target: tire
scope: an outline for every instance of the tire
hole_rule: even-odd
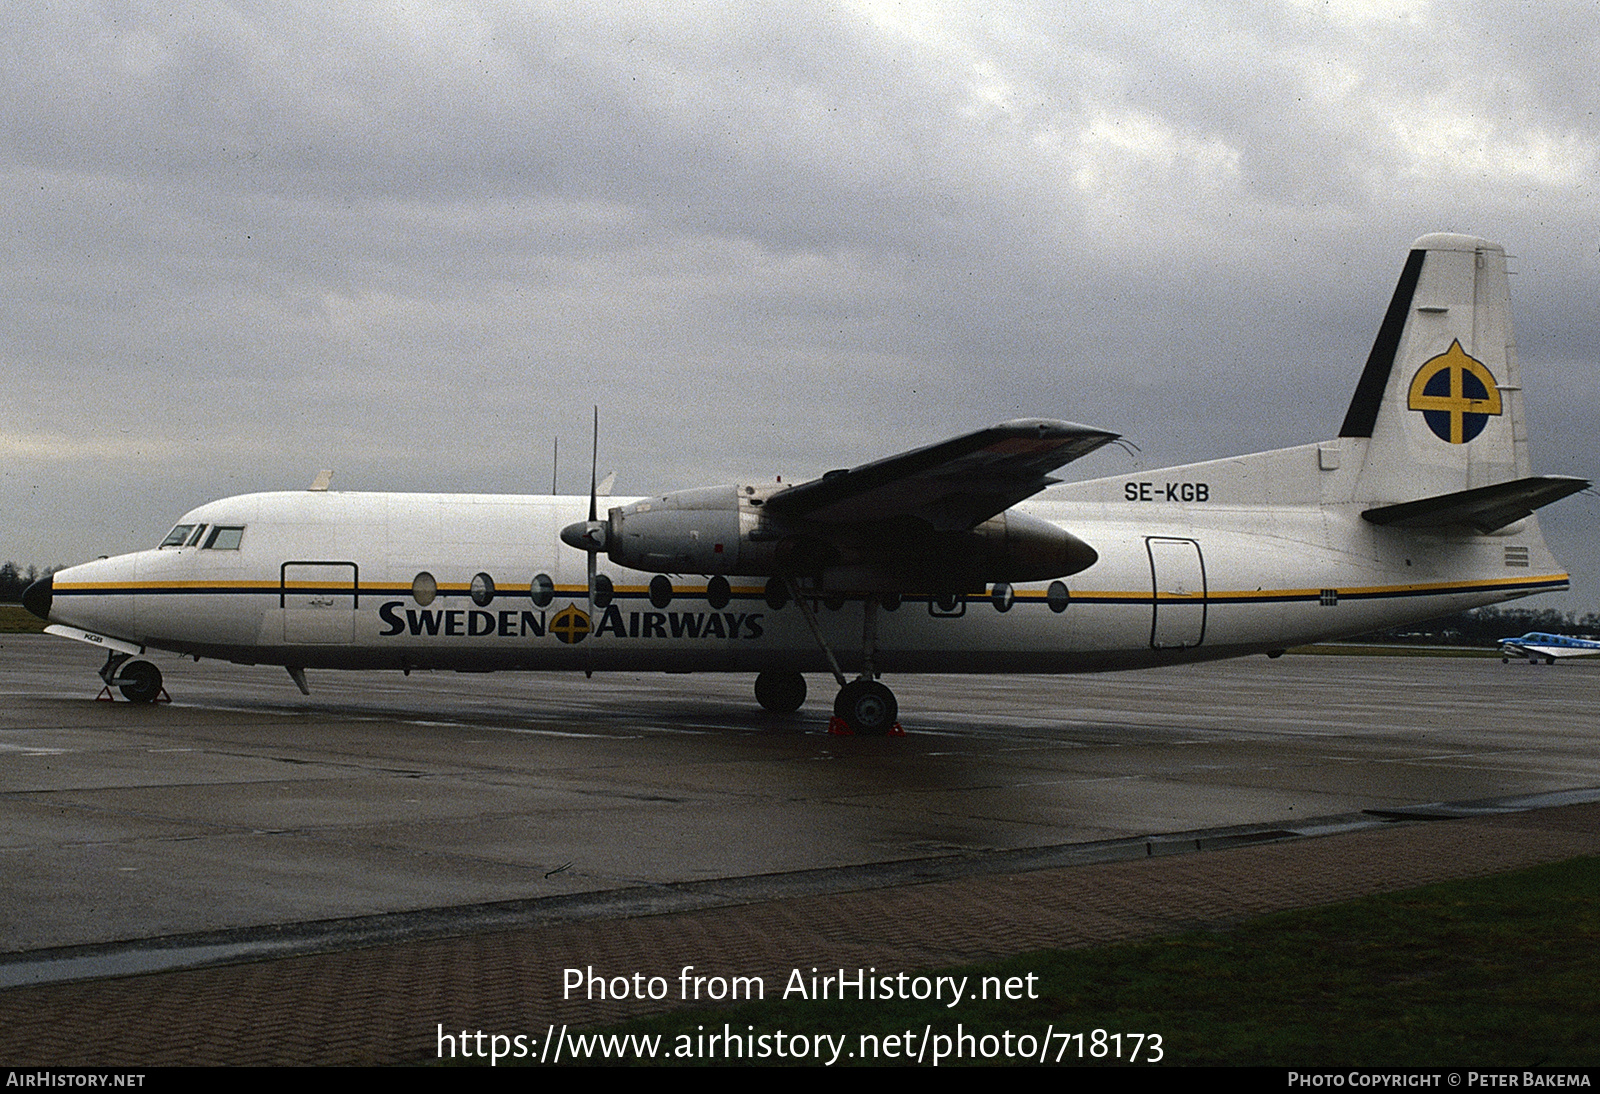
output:
[[[850,729],[863,736],[884,736],[890,733],[896,721],[898,713],[897,702],[891,690],[880,682],[861,679],[847,683],[840,691],[835,701],[834,712]]]
[[[777,714],[789,714],[798,710],[806,698],[807,688],[803,675],[798,672],[772,670],[759,673],[754,684],[757,701],[764,710]]]
[[[117,677],[119,689],[125,698],[132,702],[141,703],[154,703],[162,691],[162,675],[155,665],[147,661],[135,660],[123,666]]]

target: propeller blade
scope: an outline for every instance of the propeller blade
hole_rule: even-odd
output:
[[[598,549],[599,542],[591,543],[587,556],[587,603],[586,607],[590,628],[588,638],[590,643],[585,672],[586,678],[592,678],[593,649],[596,627],[594,615],[594,607],[596,588]],[[591,463],[591,485],[588,514],[589,528],[594,529],[597,523],[597,491],[598,405],[594,409]],[[599,540],[595,537],[591,531],[591,538]]]

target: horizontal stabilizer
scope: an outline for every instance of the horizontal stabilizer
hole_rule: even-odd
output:
[[[1567,476],[1533,476],[1483,487],[1448,493],[1432,497],[1364,510],[1362,517],[1373,524],[1407,528],[1428,528],[1467,525],[1487,534],[1530,515],[1537,509],[1588,487],[1589,480]]]

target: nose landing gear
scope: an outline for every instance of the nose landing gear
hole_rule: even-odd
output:
[[[116,686],[127,701],[138,703],[154,703],[158,701],[172,701],[164,690],[162,675],[158,667],[149,661],[134,659],[127,653],[111,652],[99,673],[106,685],[98,698],[110,700],[110,687]]]

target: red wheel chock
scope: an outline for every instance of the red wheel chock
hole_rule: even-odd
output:
[[[852,736],[856,735],[844,720],[835,715],[830,717],[828,725],[828,734],[836,736]],[[900,722],[896,722],[884,736],[905,738],[906,734]]]

